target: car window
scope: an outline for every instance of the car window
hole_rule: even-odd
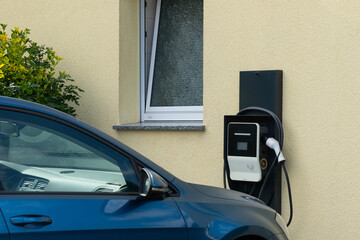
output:
[[[131,163],[128,157],[88,135],[62,123],[52,120],[29,114],[4,110],[0,110],[0,178],[2,191],[61,192],[115,192],[138,192],[138,180]]]

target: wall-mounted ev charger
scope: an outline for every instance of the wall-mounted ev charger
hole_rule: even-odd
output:
[[[227,127],[228,134],[227,135],[227,157],[230,170],[230,176],[231,180],[236,181],[258,182],[262,179],[262,175],[259,158],[260,140],[260,127],[258,123],[236,122],[230,122]]]

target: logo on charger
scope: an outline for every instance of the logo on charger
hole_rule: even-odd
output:
[[[252,171],[254,171],[254,165],[252,164],[247,164],[247,168]]]

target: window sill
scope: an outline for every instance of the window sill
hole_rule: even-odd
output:
[[[204,131],[205,129],[205,125],[203,125],[203,121],[149,121],[147,122],[135,123],[118,125],[114,125],[112,129],[119,130],[162,130],[193,131]]]

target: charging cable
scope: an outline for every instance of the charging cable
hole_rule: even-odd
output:
[[[269,138],[266,140],[266,144],[269,148],[273,149],[276,155],[276,158],[271,167],[266,177],[260,190],[258,198],[260,198],[264,188],[268,179],[269,174],[272,170],[272,168],[275,164],[276,162],[280,164],[282,168],[283,168],[287,183],[289,198],[290,214],[287,226],[289,226],[292,220],[293,214],[293,210],[292,199],[290,183],[289,177],[285,166],[285,157],[284,157],[279,145],[278,141],[273,138]]]
[[[293,207],[291,191],[290,182],[288,174],[285,166],[285,162],[282,162],[281,166],[283,167],[284,173],[286,178],[288,190],[289,200],[290,214],[289,219],[287,225],[288,226],[290,225],[292,220],[293,214]]]

